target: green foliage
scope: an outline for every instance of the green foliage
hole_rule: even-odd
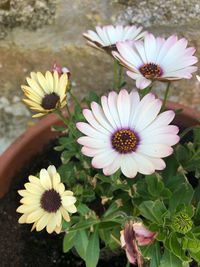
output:
[[[146,246],[138,246],[144,258],[149,261],[150,267],[188,267],[191,261],[200,262],[200,186],[197,179],[200,178],[200,125],[192,130],[194,142],[188,142],[177,145],[175,153],[166,159],[166,167],[164,171],[155,173],[151,175],[143,175],[139,174],[133,179],[128,179],[123,176],[120,170],[113,175],[109,176],[103,175],[101,170],[91,168],[90,159],[82,155],[77,140],[81,134],[75,128],[76,122],[84,120],[80,106],[75,102],[75,111],[71,116],[67,130],[62,127],[54,127],[54,129],[63,132],[55,149],[61,153],[62,164],[59,168],[59,172],[66,187],[73,191],[77,199],[77,213],[71,216],[71,223],[63,222],[63,229],[65,232],[63,243],[63,251],[66,252],[73,248],[86,263],[86,267],[96,267],[98,262],[100,251],[100,244],[103,249],[107,248],[113,250],[120,249],[120,232],[128,221],[142,221],[145,226],[151,231],[157,233],[155,241]],[[92,101],[100,102],[100,98],[94,93],[90,93],[89,97],[84,99],[84,103],[88,104]],[[196,184],[192,186],[190,180],[191,172]]]

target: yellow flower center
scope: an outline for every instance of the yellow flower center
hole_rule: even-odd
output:
[[[113,134],[111,141],[112,143],[112,147],[118,152],[122,154],[126,154],[135,151],[136,147],[138,143],[138,138],[134,132],[128,129],[122,129]]]
[[[145,64],[139,68],[139,70],[142,74],[144,77],[152,79],[155,78],[160,77],[162,74],[163,73],[161,67],[159,65],[152,63],[149,63]]]
[[[59,97],[56,93],[50,93],[52,94],[45,95],[43,99],[42,100],[41,106],[45,109],[48,110],[56,108],[58,102],[60,98]]]
[[[61,204],[61,199],[60,194],[53,189],[49,189],[51,190],[46,190],[43,194],[40,200],[41,207],[46,211],[52,213],[50,212],[55,212],[60,208]]]

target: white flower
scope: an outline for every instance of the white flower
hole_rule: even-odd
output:
[[[143,27],[137,27],[133,25],[131,26],[126,26],[118,25],[115,27],[111,25],[107,25],[109,26],[102,26],[104,27],[97,26],[96,28],[96,32],[91,30],[89,30],[85,33],[83,33],[83,36],[88,40],[87,44],[93,47],[101,50],[105,49],[109,51],[109,50],[117,48],[115,46],[117,42],[131,40],[138,40],[144,37],[146,33],[147,32],[142,32]]]
[[[54,230],[56,233],[60,233],[62,226],[62,216],[66,221],[70,221],[69,213],[75,213],[77,210],[74,204],[76,202],[76,198],[73,196],[73,192],[65,189],[64,184],[60,181],[60,176],[53,165],[50,165],[47,170],[43,168],[40,172],[40,178],[30,175],[29,178],[29,182],[25,184],[25,190],[19,190],[18,192],[23,198],[19,201],[23,204],[16,211],[23,214],[19,219],[18,223],[25,223],[29,224],[34,223],[32,229],[32,230],[36,228],[36,231],[40,231],[46,227],[47,232],[51,234]]]
[[[162,104],[161,100],[155,98],[153,94],[147,94],[141,101],[138,93],[133,90],[130,94],[124,89],[118,94],[114,91],[109,93],[108,97],[102,95],[101,102],[101,106],[95,102],[91,102],[91,110],[87,109],[83,109],[83,114],[88,123],[81,122],[77,123],[77,128],[86,135],[78,139],[78,143],[82,145],[82,153],[87,156],[93,157],[92,162],[93,167],[98,168],[102,168],[105,175],[110,175],[114,173],[120,168],[123,174],[127,177],[131,178],[136,176],[137,172],[148,175],[154,173],[155,170],[161,170],[165,168],[165,163],[161,158],[169,156],[173,151],[171,146],[175,144],[179,141],[178,132],[178,126],[167,125],[173,120],[175,113],[172,111],[166,111],[159,114]]]
[[[195,66],[191,66],[198,61],[197,57],[193,56],[196,48],[190,47],[186,48],[188,43],[188,41],[184,38],[178,40],[176,35],[171,36],[167,39],[159,37],[155,38],[152,34],[147,34],[144,39],[144,41],[129,42],[125,42],[117,43],[117,48],[118,52],[114,51],[112,52],[113,56],[119,60],[121,64],[125,66],[129,70],[126,74],[136,81],[136,86],[141,89],[143,89],[151,84],[152,80],[159,80],[163,81],[170,80],[178,80],[183,78],[188,79],[192,77],[191,73],[195,72],[198,68]]]

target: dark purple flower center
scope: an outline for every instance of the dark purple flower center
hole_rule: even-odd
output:
[[[59,97],[56,93],[50,93],[52,94],[45,95],[43,99],[42,100],[41,106],[45,109],[48,110],[56,108],[58,102],[60,98]]]
[[[148,63],[146,64],[145,64],[139,68],[140,73],[141,72],[143,76],[150,79],[157,78],[161,76],[163,72],[160,66],[156,64],[152,63]]]
[[[53,189],[52,189],[45,191],[42,196],[40,202],[42,208],[46,211],[52,213],[50,212],[55,212],[60,208],[61,204],[61,199],[60,194]]]
[[[138,143],[138,138],[137,136],[132,130],[128,129],[121,129],[114,133],[111,139],[112,145],[113,148],[118,152],[122,154],[126,154],[135,151],[136,147]]]

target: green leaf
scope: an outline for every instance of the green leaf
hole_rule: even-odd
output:
[[[96,267],[99,259],[100,248],[99,247],[99,238],[97,228],[94,233],[91,234],[87,248],[86,255],[86,267]]]
[[[90,212],[92,211],[86,204],[80,203],[79,203],[77,207],[77,211],[83,216],[84,216]]]
[[[160,178],[161,177],[157,174],[152,174],[154,175],[149,175],[145,177],[145,178],[147,185],[149,193],[153,196],[159,196],[163,189],[164,189],[164,185]]]
[[[195,238],[193,239],[191,239],[186,237],[183,239],[183,243],[182,244],[184,249],[188,249],[193,253],[199,253],[200,251],[200,240]]]
[[[178,184],[180,185],[176,187],[178,188],[174,191],[172,196],[169,201],[169,209],[172,213],[175,212],[177,207],[182,204],[189,205],[192,199],[194,192],[192,186],[188,183],[181,183],[183,184]]]
[[[155,200],[157,201],[145,201],[141,204],[139,205],[139,209],[141,213],[141,215],[153,222],[155,223],[162,224],[163,222],[163,217],[167,214],[167,210],[163,202],[159,200]]]
[[[69,251],[74,245],[74,243],[76,236],[76,232],[72,232],[70,233],[66,233],[63,240],[63,250],[65,253]]]
[[[163,256],[161,260],[161,263],[159,267],[183,267],[183,262],[172,253],[166,249],[165,250]]]
[[[93,219],[87,219],[89,220],[82,221],[78,223],[77,224],[72,226],[68,231],[69,232],[74,232],[78,230],[82,230],[87,228],[91,228],[90,227],[95,225],[99,223],[99,220]]]
[[[78,231],[76,235],[76,240],[75,238],[74,246],[76,250],[80,257],[84,260],[86,260],[86,251],[88,244],[88,237],[86,233],[86,231],[82,230],[80,231]]]
[[[171,251],[179,258],[183,261],[189,261],[189,259],[185,254],[184,250],[183,250],[181,245],[179,241],[181,241],[178,237],[178,236],[174,231],[172,234],[171,232],[169,243]]]
[[[150,263],[150,267],[158,267],[160,266],[161,252],[160,246],[159,242],[156,241],[152,244],[147,246],[141,247],[140,248],[142,252],[142,254],[145,258],[149,258],[151,259]]]

